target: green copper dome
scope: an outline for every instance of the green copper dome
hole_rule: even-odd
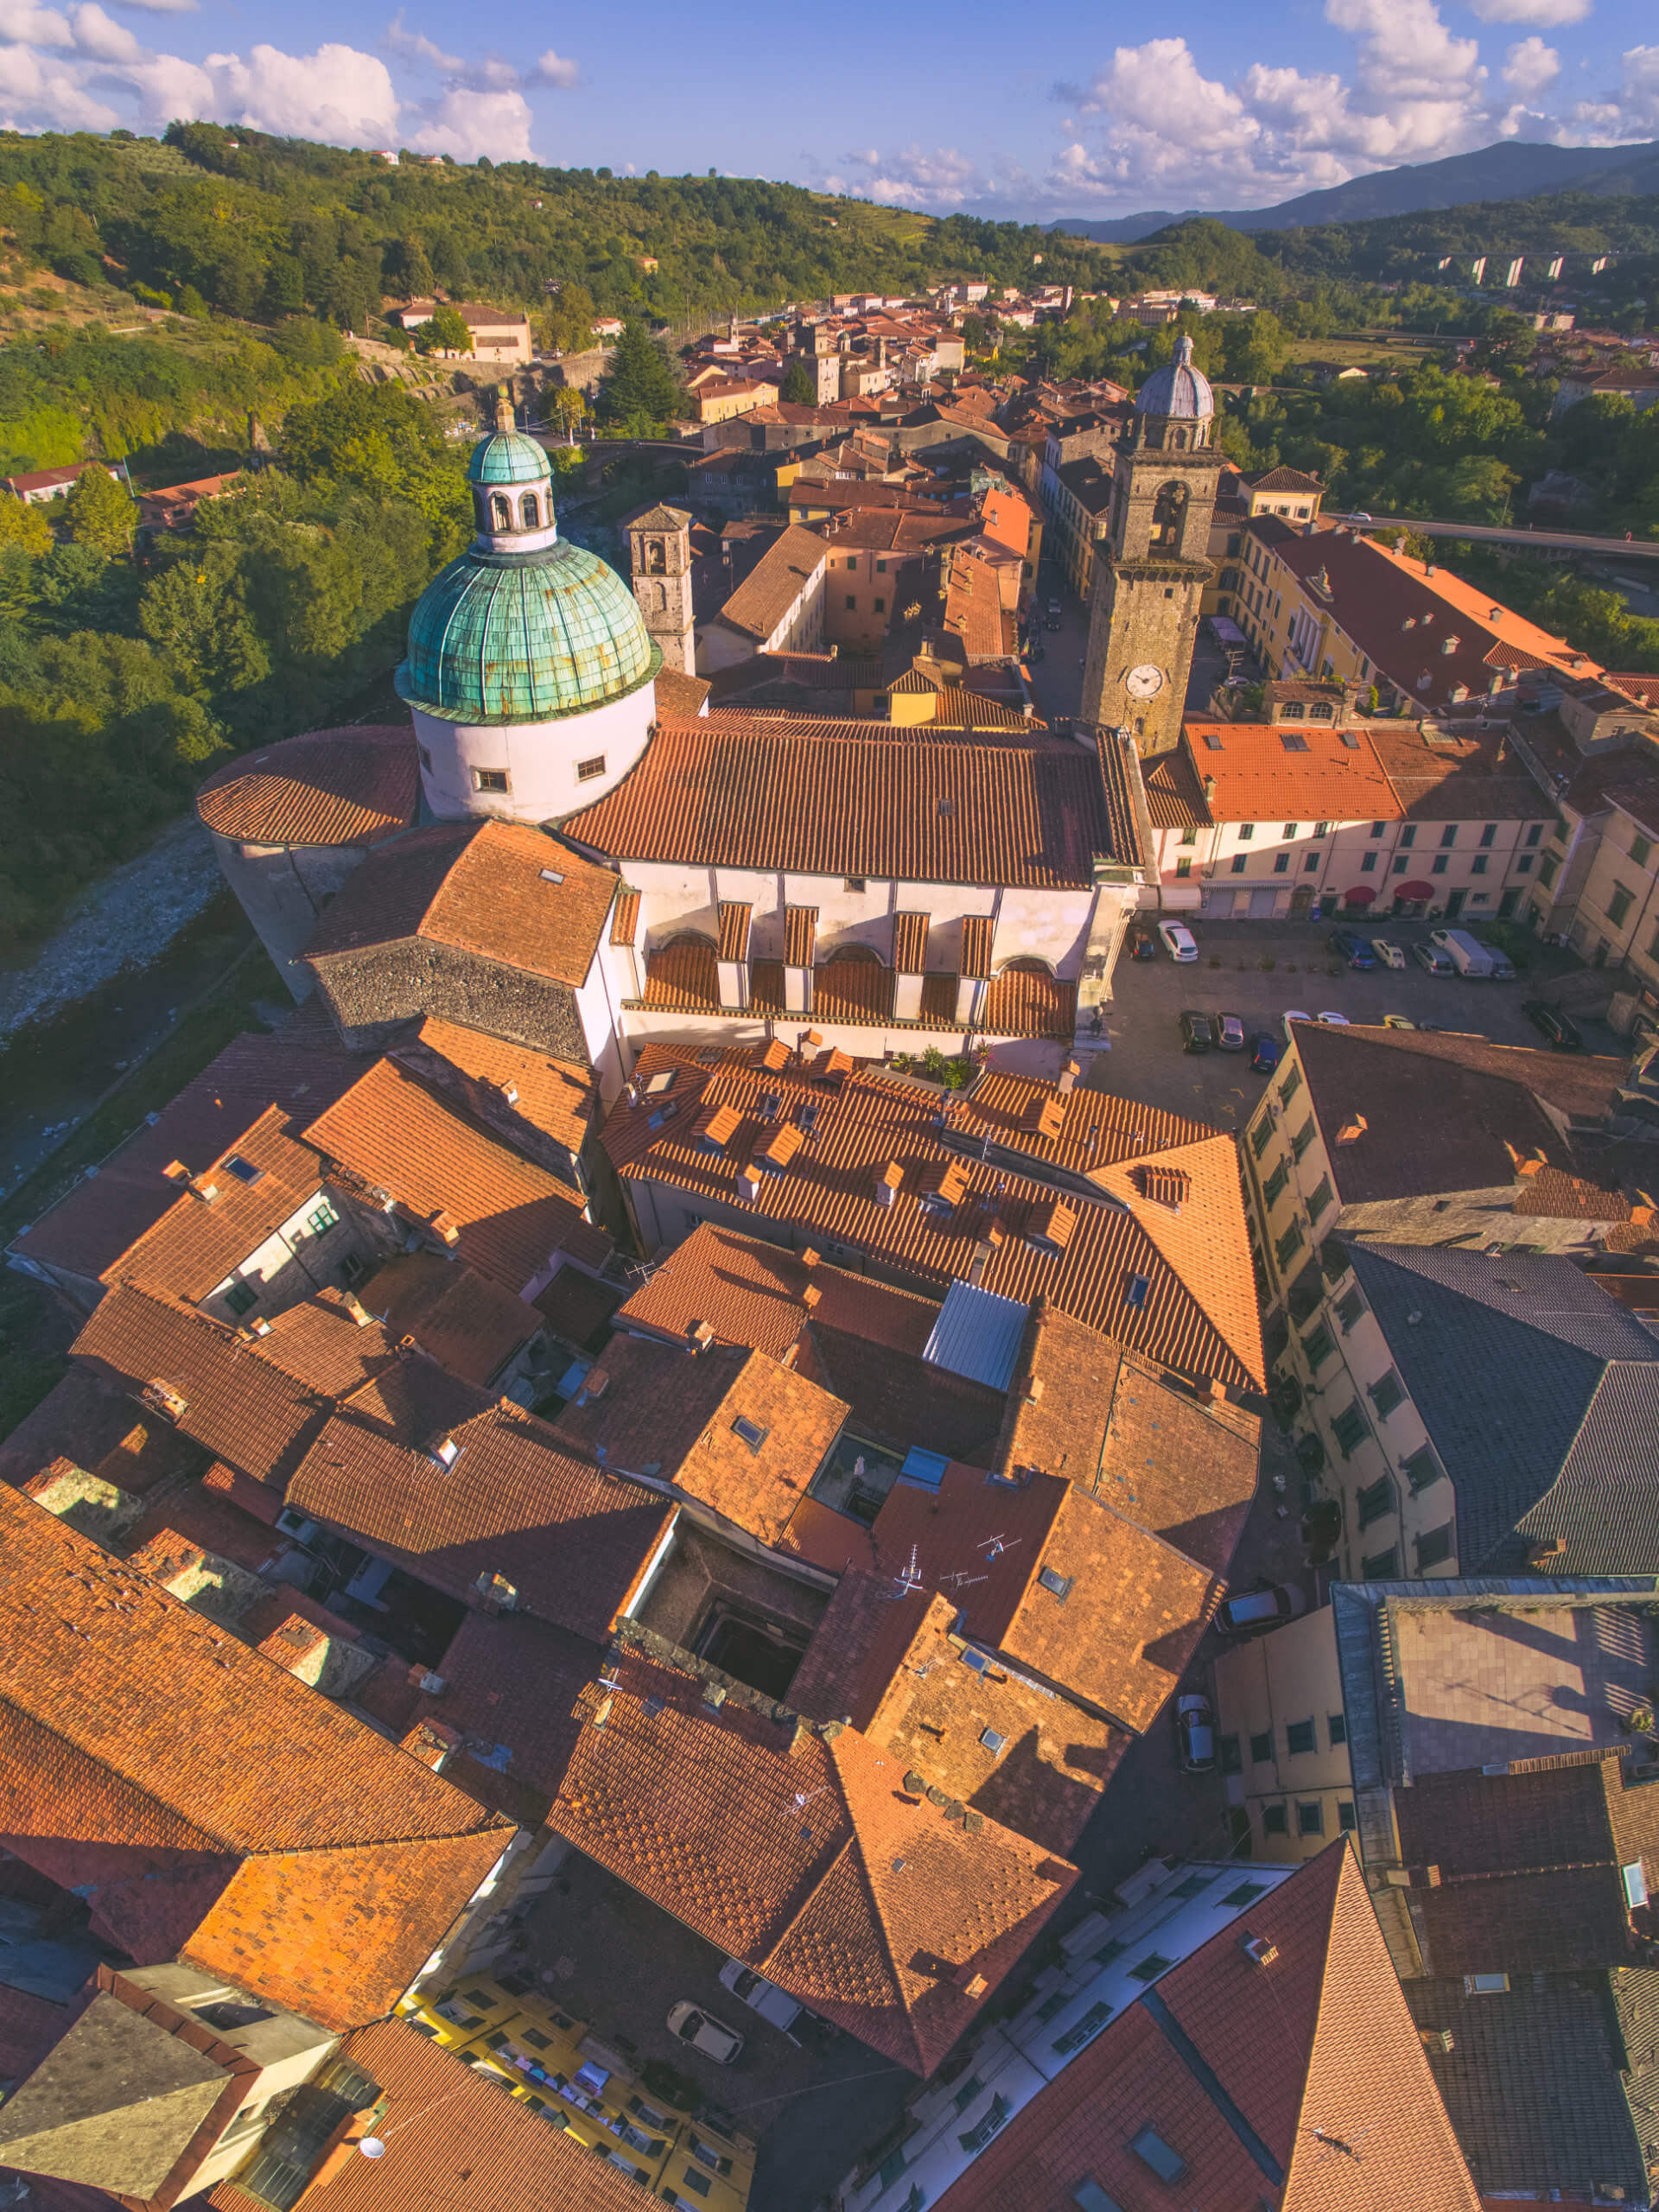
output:
[[[560,543],[523,552],[489,550],[476,543],[438,575],[418,602],[410,625],[407,658],[395,677],[399,695],[430,715],[458,722],[511,723],[547,721],[590,709],[633,690],[653,677],[661,663],[632,594],[618,575],[599,556],[574,543]],[[503,434],[486,441],[482,466],[489,466],[486,447],[528,447],[546,474],[545,457],[532,442]]]
[[[550,481],[551,471],[544,449],[534,440],[514,430],[499,428],[476,443],[468,462],[467,477],[474,485],[519,486]]]

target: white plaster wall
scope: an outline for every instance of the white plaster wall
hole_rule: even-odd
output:
[[[624,1063],[620,1035],[620,1001],[626,992],[619,988],[606,956],[611,948],[601,944],[582,985],[575,993],[576,1008],[590,1062],[599,1081],[602,1100],[607,1109],[620,1093],[630,1071]]]
[[[302,1001],[315,988],[315,976],[299,957],[323,907],[363,859],[365,849],[360,846],[302,847],[249,845],[213,833],[212,841],[222,872],[296,1001]]]
[[[556,819],[593,803],[615,787],[642,755],[650,737],[655,709],[654,687],[647,682],[626,696],[577,715],[543,723],[471,725],[444,721],[413,708],[423,793],[431,812],[443,820],[482,816],[535,823]],[[510,786],[505,792],[481,792],[474,788],[474,770],[506,771]],[[606,760],[605,772],[579,782],[575,764],[601,755]]]

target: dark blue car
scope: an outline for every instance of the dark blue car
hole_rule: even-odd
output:
[[[1275,1039],[1267,1033],[1258,1033],[1252,1039],[1250,1065],[1254,1071],[1270,1075],[1277,1067],[1281,1055],[1281,1048]]]
[[[1376,963],[1376,957],[1369,941],[1352,930],[1345,927],[1332,929],[1327,939],[1328,950],[1344,958],[1351,968],[1367,970],[1375,969]]]

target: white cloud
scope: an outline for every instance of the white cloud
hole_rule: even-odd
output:
[[[573,60],[560,56],[555,49],[548,48],[538,59],[531,73],[532,81],[562,90],[575,90],[579,81],[578,64]]]
[[[73,42],[67,18],[58,10],[34,5],[32,0],[0,0],[0,43],[67,48]]]
[[[405,141],[415,151],[448,154],[459,162],[472,162],[483,156],[493,161],[527,161],[532,158],[530,137],[532,114],[528,104],[518,91],[488,91],[458,86],[447,89],[436,101],[421,104],[427,122]]]
[[[87,92],[80,80],[80,72],[73,66],[43,58],[24,45],[0,45],[0,128],[105,130],[121,120],[118,112]]]
[[[283,136],[301,137],[345,145],[384,144],[396,142],[399,106],[386,66],[376,57],[341,44],[327,43],[310,55],[296,56],[262,42],[254,46],[246,58],[232,54],[209,54],[203,66],[213,85],[213,118]]]
[[[387,27],[383,41],[388,49],[418,62],[425,62],[447,75],[460,74],[466,66],[462,57],[447,54],[423,34],[409,31],[404,23],[402,10]]]
[[[1620,81],[1618,88],[1598,101],[1579,103],[1571,112],[1574,135],[1599,143],[1616,144],[1659,135],[1659,46],[1640,46],[1627,50],[1620,56]]]
[[[1592,12],[1592,0],[1470,0],[1473,11],[1483,22],[1523,24],[1544,28],[1557,28],[1580,22]]]
[[[111,62],[132,62],[143,60],[145,51],[134,34],[125,25],[115,22],[94,0],[85,0],[71,10],[76,51],[92,58]]]
[[[1559,53],[1535,34],[1509,48],[1503,73],[1503,81],[1523,100],[1535,99],[1560,74],[1560,64]]]
[[[884,155],[873,146],[845,153],[837,167],[818,180],[824,191],[869,199],[885,204],[948,210],[992,194],[1029,188],[1022,172],[1003,167],[988,173],[959,149],[941,147],[928,150],[913,143]]]

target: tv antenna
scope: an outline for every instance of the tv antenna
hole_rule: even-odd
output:
[[[1019,1538],[1007,1539],[1000,1535],[980,1541],[977,1548],[988,1565],[1022,1540]]]
[[[922,1581],[918,1561],[918,1546],[912,1544],[907,1563],[902,1571],[893,1578],[895,1586],[894,1595],[896,1600],[921,1589]]]

